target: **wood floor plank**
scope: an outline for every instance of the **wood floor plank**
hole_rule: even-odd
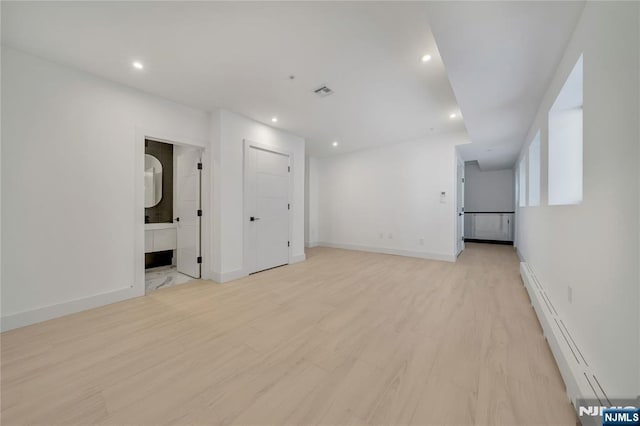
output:
[[[270,270],[222,285],[201,280],[161,290],[149,295],[3,333],[1,336],[0,420],[3,425],[174,425],[283,425],[430,425],[495,424],[514,425],[575,424],[576,419],[558,371],[520,279],[517,258],[512,247],[470,244],[455,263],[325,248],[308,249],[306,262]]]

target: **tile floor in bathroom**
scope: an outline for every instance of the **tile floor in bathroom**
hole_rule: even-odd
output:
[[[145,288],[147,294],[153,291],[160,289],[185,283],[194,280],[194,278],[183,274],[177,271],[175,266],[163,266],[161,267],[153,268],[145,270]]]

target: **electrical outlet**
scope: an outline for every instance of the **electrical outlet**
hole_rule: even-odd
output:
[[[566,287],[568,288],[568,301],[571,305],[573,297],[572,294],[572,287],[570,286]]]

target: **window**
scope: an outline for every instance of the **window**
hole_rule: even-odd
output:
[[[520,161],[518,169],[519,171],[519,207],[527,207],[527,190],[526,167],[526,161],[527,157],[525,155]]]
[[[520,191],[519,186],[519,180],[518,171],[516,167],[514,175],[515,187],[515,205],[518,206],[519,204]]]
[[[548,166],[549,194],[549,205],[562,205],[581,204],[583,195],[583,59],[581,55],[555,101],[549,113],[549,162]]]
[[[529,146],[528,177],[529,184],[528,188],[529,202],[529,206],[540,206],[540,133],[539,130]]]

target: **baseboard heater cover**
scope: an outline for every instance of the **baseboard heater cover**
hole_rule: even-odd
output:
[[[549,296],[531,268],[526,262],[521,262],[520,271],[525,287],[529,295],[532,305],[542,327],[544,335],[551,349],[566,387],[567,394],[578,414],[579,414],[579,400],[591,400],[596,401],[602,406],[611,405],[611,401],[597,378],[597,374],[589,364],[587,358],[584,353],[574,340],[572,334],[553,304]],[[589,417],[579,417],[583,426],[592,425],[601,425],[599,416]]]

